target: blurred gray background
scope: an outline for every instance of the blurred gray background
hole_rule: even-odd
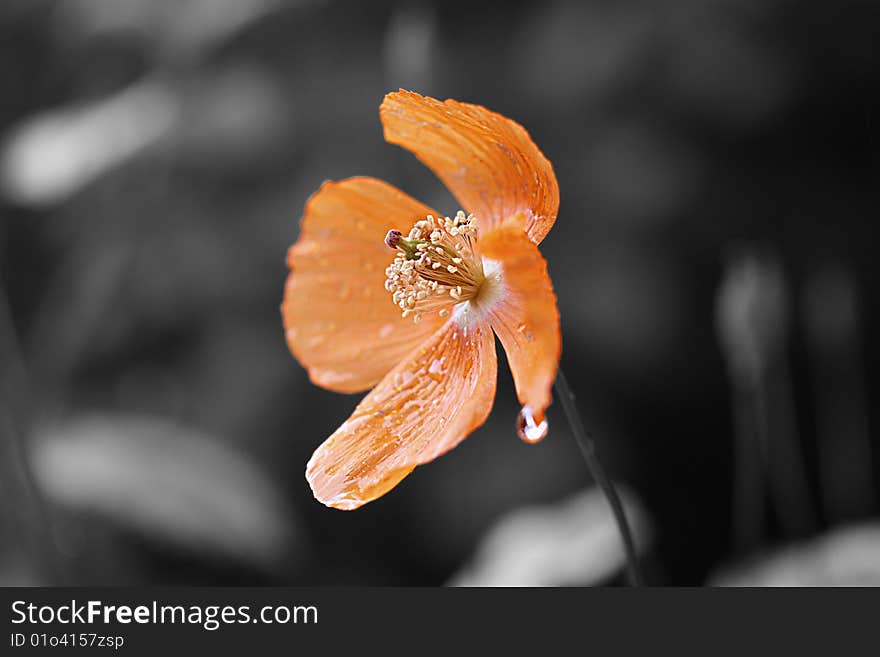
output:
[[[384,143],[377,109],[385,93],[401,88],[485,105],[522,123],[556,168],[562,199],[558,223],[542,245],[559,298],[563,330],[563,365],[608,471],[626,489],[651,584],[754,583],[880,583],[878,524],[878,282],[877,245],[880,4],[869,0],[836,2],[640,0],[477,3],[316,0],[4,0],[0,13],[0,584],[266,584],[619,583],[619,547],[557,405],[550,409],[550,436],[534,447],[515,438],[516,398],[503,361],[495,409],[487,423],[452,453],[417,471],[383,499],[351,514],[328,510],[313,500],[303,474],[310,453],[347,417],[359,399],[314,388],[285,345],[280,313],[287,249],[295,240],[304,202],[323,180],[364,174],[383,178],[449,215],[459,206],[430,172],[404,150]]]

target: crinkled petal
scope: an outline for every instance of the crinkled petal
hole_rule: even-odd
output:
[[[377,179],[361,177],[326,183],[307,201],[299,239],[289,250],[288,262],[291,272],[287,279],[282,310],[287,341],[291,351],[309,372],[314,384],[340,392],[355,392],[367,389],[376,383],[410,351],[429,337],[444,322],[438,316],[426,315],[418,325],[410,318],[404,319],[384,287],[386,267],[393,261],[394,253],[384,243],[386,232],[393,227],[407,232],[414,222],[436,212],[388,184]]]
[[[486,235],[480,241],[479,246],[483,257],[500,263],[504,290],[488,310],[488,318],[504,347],[515,383],[520,402],[531,409],[536,418],[541,418],[551,400],[551,390],[556,374],[561,353],[560,321],[555,294],[547,270],[547,264],[537,247],[518,226],[509,224]]]
[[[448,100],[443,102],[411,92],[402,90],[386,96],[380,110],[386,140],[410,150],[444,182],[467,211],[476,215],[483,232],[516,217],[525,218],[528,235],[536,244],[541,241],[555,222],[559,204],[559,189],[551,164],[534,143],[524,128],[512,120],[479,106]]]
[[[346,510],[354,509],[385,494],[421,463],[425,463],[454,447],[485,420],[490,411],[495,393],[497,366],[493,332],[487,324],[478,324],[466,331],[454,321],[450,321],[421,346],[415,349],[366,396],[346,422],[316,450],[307,467],[306,476],[317,499],[328,506]]]

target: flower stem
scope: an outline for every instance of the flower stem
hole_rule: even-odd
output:
[[[623,506],[614,486],[600,462],[593,441],[586,432],[575,404],[575,397],[568,384],[563,372],[560,367],[555,380],[555,388],[577,443],[589,470],[595,482],[602,490],[613,512],[625,548],[628,578],[631,586],[642,586],[642,579],[638,559],[633,538]]]

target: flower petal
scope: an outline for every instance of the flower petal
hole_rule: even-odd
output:
[[[529,407],[536,418],[541,418],[551,399],[551,390],[556,374],[561,353],[560,320],[554,291],[547,270],[547,264],[536,246],[519,227],[509,224],[480,238],[479,246],[482,256],[501,263],[504,291],[487,311],[489,321],[502,342],[511,368],[520,402]]]
[[[282,312],[289,349],[307,370],[314,384],[340,392],[358,392],[374,385],[411,350],[430,336],[444,322],[440,317],[428,315],[418,324],[401,317],[401,312],[384,288],[386,267],[393,261],[394,254],[384,243],[385,234],[392,228],[407,230],[416,221],[436,212],[388,184],[376,179],[361,177],[326,183],[307,201],[299,239],[288,252],[288,264],[291,271],[286,284]]]
[[[528,235],[536,244],[541,241],[555,222],[559,203],[558,185],[551,165],[531,139],[524,128],[510,119],[479,106],[448,100],[443,102],[411,92],[403,90],[386,95],[380,110],[386,140],[410,150],[440,178],[468,211],[476,215],[484,232],[517,216],[525,217]]]
[[[423,345],[415,349],[366,396],[346,422],[316,450],[308,464],[306,476],[317,499],[328,506],[346,510],[354,509],[383,495],[396,485],[418,465],[432,460],[455,446],[487,418],[494,398],[497,367],[493,333],[487,324],[479,324],[466,330],[451,320]]]

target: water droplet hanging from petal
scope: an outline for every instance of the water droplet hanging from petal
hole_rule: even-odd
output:
[[[523,406],[517,418],[517,434],[524,442],[531,443],[537,443],[548,435],[548,424],[546,418],[542,415],[536,418],[529,406]]]

